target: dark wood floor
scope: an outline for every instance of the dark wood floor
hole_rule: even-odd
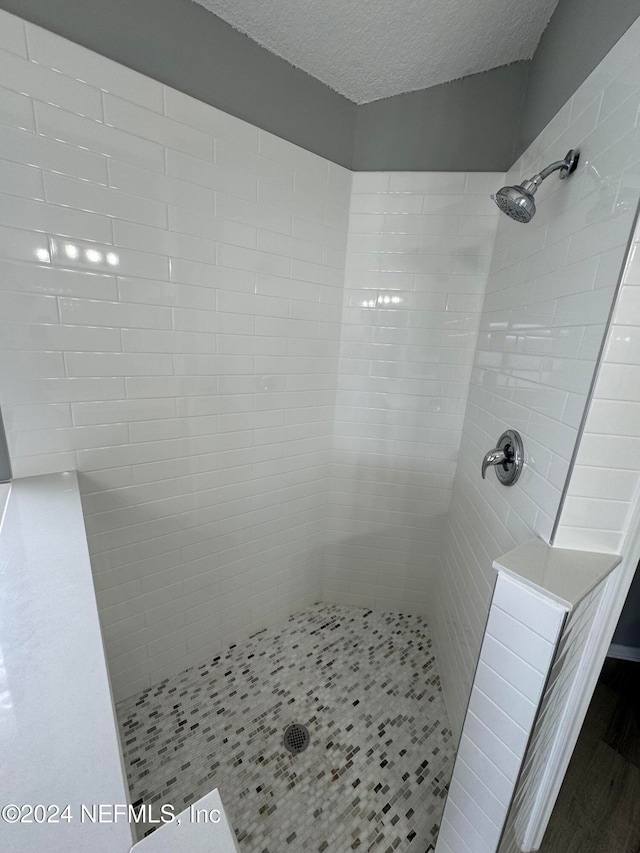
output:
[[[541,848],[542,853],[640,853],[640,664],[607,659],[582,730]]]

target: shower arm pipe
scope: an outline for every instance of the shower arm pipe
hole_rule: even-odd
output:
[[[545,179],[551,174],[556,171],[563,168],[568,169],[567,164],[565,160],[560,160],[555,162],[543,169],[540,173],[536,174],[532,180],[539,180],[540,183]]]
[[[570,151],[564,159],[555,162],[546,167],[529,179],[523,182],[522,187],[529,192],[535,193],[543,181],[554,172],[560,170],[561,174],[559,176],[561,180],[568,176],[575,168],[571,158],[573,151]]]

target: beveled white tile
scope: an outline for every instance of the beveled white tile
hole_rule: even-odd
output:
[[[210,311],[204,312],[197,310],[175,308],[173,312],[173,328],[179,331],[216,333],[221,332],[229,334],[252,334],[254,330],[254,316],[246,316],[239,314],[225,314]]]
[[[21,432],[13,437],[13,451],[20,457],[36,455],[55,454],[95,447],[100,447],[111,444],[120,444],[128,442],[128,430],[126,425],[118,424],[106,426],[76,427],[53,429],[49,428]]]
[[[0,86],[0,121],[5,124],[11,127],[17,127],[31,131],[35,131],[35,121],[32,102],[30,98],[22,94]]]
[[[252,250],[252,249],[221,244],[218,248],[217,260],[220,265],[226,267],[237,268],[248,271],[279,276],[288,277],[291,271],[291,263],[289,259],[266,253]]]
[[[640,376],[640,365],[609,363],[605,362],[600,368],[598,378],[598,394],[604,401],[615,400],[636,401],[635,390],[638,386],[638,380]],[[602,425],[602,412],[597,410],[596,415],[598,427]],[[617,432],[614,420],[611,424],[611,432]],[[598,429],[590,427],[590,431],[597,432]],[[612,407],[612,419],[615,415],[615,411]]]
[[[569,495],[565,500],[562,513],[562,524],[567,527],[579,527],[586,528],[595,527],[603,531],[620,531],[624,530],[629,512],[629,502],[625,500],[606,500],[601,497],[591,498]],[[597,517],[597,526],[593,523]]]
[[[117,272],[121,275],[158,280],[169,280],[170,264],[171,258],[143,251],[137,251],[118,246],[114,253],[118,258]]]
[[[205,333],[185,331],[178,331],[134,329],[122,329],[121,333],[122,343],[122,351],[127,352],[159,352],[166,353],[195,352],[210,353],[216,350],[216,336],[212,333]]]
[[[257,151],[258,145],[258,131],[256,127],[216,108],[169,87],[164,86],[164,99],[165,115],[215,137],[226,139],[249,150]]]
[[[393,194],[386,193],[372,194],[361,193],[353,196],[351,207],[351,214],[421,214],[423,207],[423,199],[421,195],[414,195],[401,193]]]
[[[77,44],[61,38],[48,30],[26,23],[29,58],[34,61],[95,87],[115,94],[158,112],[162,112],[162,84]]]
[[[4,196],[0,208],[0,225],[77,238],[84,240],[93,240],[103,244],[111,241],[110,221],[105,217],[90,213],[68,209],[39,201],[20,198],[13,196]]]
[[[385,193],[389,191],[389,184],[390,174],[387,172],[358,172],[353,173],[352,193],[357,194],[379,192]]]
[[[145,376],[160,375],[169,375],[173,373],[171,356],[167,354],[135,353],[65,353],[66,372],[67,376],[124,376],[141,375]]]
[[[206,395],[216,394],[218,387],[217,376],[165,376],[161,377],[130,378],[126,380],[127,398],[134,399]]]
[[[3,10],[0,14],[0,47],[7,50],[24,57],[27,56],[25,32],[25,25],[22,19]]]
[[[14,54],[0,50],[0,75],[4,86],[37,99],[97,120],[102,120],[102,111],[101,96],[99,91],[65,75],[52,73],[49,69],[31,61],[22,59]]]
[[[121,398],[124,394],[124,385],[123,380],[116,378],[40,378],[36,379],[23,380],[18,385],[14,382],[5,382],[5,400],[14,405],[26,405],[46,403],[73,402],[87,400],[93,400],[98,395],[105,400]]]
[[[57,351],[93,351],[97,349],[104,351],[117,351],[121,350],[120,329],[67,325],[55,323],[47,324],[40,322],[25,323],[0,321],[3,348],[7,350],[21,350],[27,348],[44,348]]]
[[[10,317],[12,322],[53,323],[58,322],[58,314],[57,301],[54,296],[41,294],[31,294],[6,291],[0,293],[0,314],[4,317]]]
[[[114,402],[97,401],[74,403],[71,407],[74,423],[82,426],[87,425],[126,422],[161,418],[162,417],[171,418],[175,417],[175,401],[171,399],[143,400],[122,400]]]
[[[505,177],[504,173],[496,172],[468,172],[466,178],[464,188],[464,193],[487,195],[495,191],[504,183]]]
[[[301,175],[307,186],[317,186],[319,182],[326,183],[328,175],[328,161],[320,156],[269,132],[260,130],[259,148],[260,154],[268,158],[288,164],[293,164],[297,173]]]
[[[70,298],[59,299],[60,317],[63,323],[83,325],[129,327],[146,328],[171,328],[171,309],[164,307],[140,305],[133,304]]]
[[[254,248],[256,244],[256,233],[255,228],[248,224],[230,220],[219,215],[215,216],[178,207],[169,206],[169,226],[170,230],[199,237],[208,240],[214,240],[229,244]]]
[[[61,377],[65,375],[63,355],[59,352],[35,351],[30,351],[26,350],[12,352],[11,357],[0,363],[0,375],[5,378],[17,379],[26,378],[37,378],[41,376],[54,377]]]
[[[94,153],[57,140],[0,125],[0,144],[3,157],[14,162],[23,163],[93,181],[106,183],[106,158]]]
[[[250,271],[234,268],[225,268],[204,263],[194,262],[172,257],[170,277],[172,281],[206,287],[218,287],[222,289],[240,292],[254,292],[255,286],[255,274]]]
[[[213,141],[209,135],[167,117],[158,115],[157,113],[106,93],[103,97],[104,111],[104,119],[106,124],[135,134],[139,137],[155,140],[161,144],[207,160],[213,160]]]
[[[216,304],[216,292],[213,288],[193,287],[185,284],[127,277],[118,277],[118,291],[120,302],[132,302],[189,308],[200,308],[204,310],[215,310]]]
[[[192,260],[207,264],[216,264],[216,245],[211,239],[205,239],[189,235],[118,220],[113,222],[113,238],[116,246],[144,252],[153,255],[161,255],[183,259]]]
[[[465,186],[466,172],[392,172],[389,177],[389,193],[409,193],[426,195],[431,194],[453,194],[465,192]]]
[[[47,137],[83,147],[100,154],[111,156],[131,164],[161,172],[164,170],[164,159],[162,146],[156,142],[153,136],[146,139],[100,122],[76,115],[50,105],[37,102],[34,105],[38,132]]]
[[[9,162],[4,160],[0,160],[0,184],[4,193],[34,200],[44,200],[44,192],[42,174],[38,169]]]
[[[205,213],[213,213],[214,196],[212,191],[202,186],[155,172],[144,170],[112,159],[108,161],[109,185],[122,191],[158,201],[167,204],[190,208]],[[179,155],[179,152],[168,151],[166,155],[173,154]]]
[[[167,227],[167,207],[164,203],[106,187],[91,184],[85,181],[76,181],[68,177],[46,173],[44,179],[47,201],[80,210],[89,211],[120,219],[163,228]]]
[[[166,149],[166,166],[168,174],[200,187],[218,190],[229,195],[233,195],[255,202],[257,198],[257,181],[256,177],[239,169],[235,170],[224,165],[220,165],[208,162],[171,149]]]
[[[14,478],[37,476],[45,474],[65,472],[74,470],[75,460],[75,452],[63,452],[59,453],[38,454],[21,457],[12,462],[12,471]]]
[[[249,174],[260,180],[272,183],[281,188],[287,190],[293,190],[293,169],[291,165],[281,163],[253,152],[245,148],[231,144],[224,140],[216,140],[214,161],[217,165]]]
[[[68,427],[72,426],[71,405],[63,403],[56,404],[28,405],[12,407],[3,407],[3,419],[6,429],[9,433],[27,430],[41,429],[46,426],[47,428]]]

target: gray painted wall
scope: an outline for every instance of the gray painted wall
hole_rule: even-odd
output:
[[[640,13],[640,0],[561,0],[531,62],[521,62],[431,88],[358,106],[257,44],[191,0],[0,0],[1,7],[342,165],[359,170],[506,170],[531,142]]]
[[[640,0],[560,0],[531,63],[517,155],[522,153],[581,84],[640,14]]]
[[[191,0],[0,0],[0,7],[264,129],[344,166],[351,166],[356,105],[314,78],[271,53]]]
[[[506,171],[514,161],[530,62],[518,62],[513,64],[420,91],[396,96],[359,106],[356,116],[353,168],[359,171],[375,170]]]
[[[432,88],[363,105],[357,109],[353,167],[357,170],[507,170],[537,136],[640,14],[640,0],[560,0],[532,60],[507,66]]]
[[[342,165],[360,170],[504,170],[512,163],[528,62],[520,63],[418,92],[359,106],[255,43],[191,0],[0,0],[0,7],[48,29]],[[500,104],[509,104],[503,118],[497,123]]]

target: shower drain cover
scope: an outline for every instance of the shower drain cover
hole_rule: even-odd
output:
[[[301,753],[308,747],[310,740],[310,735],[308,729],[303,725],[298,723],[294,723],[285,730],[283,742],[285,747],[290,753],[295,754]]]

